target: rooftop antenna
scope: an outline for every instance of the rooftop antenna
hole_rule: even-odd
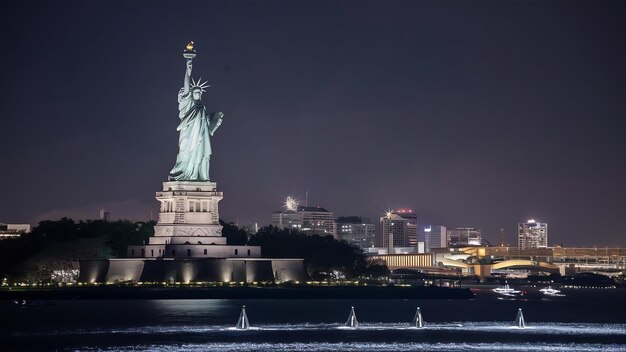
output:
[[[308,207],[308,190],[306,190],[305,193],[305,206]]]

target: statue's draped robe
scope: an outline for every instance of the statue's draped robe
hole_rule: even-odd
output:
[[[211,152],[210,137],[217,128],[222,123],[222,113],[214,113],[209,117],[203,104],[199,101],[194,101],[191,90],[185,94],[182,87],[178,94],[179,110],[179,117],[181,121],[177,128],[179,132],[179,151],[175,165],[170,172],[169,180],[186,181],[209,181],[209,163]]]

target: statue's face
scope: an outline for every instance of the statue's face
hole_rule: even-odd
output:
[[[194,89],[196,90],[193,90],[192,95],[194,100],[201,100],[202,92],[202,91],[198,89]]]

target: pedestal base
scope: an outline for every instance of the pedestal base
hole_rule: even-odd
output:
[[[158,237],[165,236],[170,237],[185,236],[183,237],[194,236],[221,236],[222,226],[220,225],[198,225],[176,224],[165,224],[161,225],[157,224],[155,227],[155,236]]]
[[[171,233],[175,236],[178,231],[182,236],[187,236],[203,227],[212,227],[219,226],[219,216],[218,203],[223,197],[223,193],[217,191],[216,182],[172,181],[163,183],[163,191],[156,193],[156,198],[161,204],[159,216],[158,227],[179,225],[180,229],[172,229]],[[211,236],[221,236],[221,232],[217,232],[214,230],[207,229],[204,233]],[[166,229],[164,233],[168,233]]]

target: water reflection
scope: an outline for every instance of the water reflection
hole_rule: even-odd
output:
[[[232,301],[226,300],[218,300],[210,299],[212,300],[194,299],[164,299],[162,300],[151,300],[147,301],[157,312],[172,315],[184,315],[188,317],[196,315],[206,316],[207,315],[215,315],[224,310],[232,307]]]

